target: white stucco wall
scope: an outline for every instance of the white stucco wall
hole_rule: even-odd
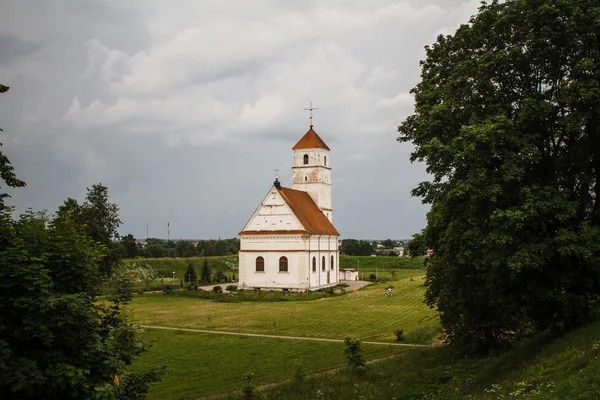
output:
[[[275,187],[272,187],[246,225],[243,230],[267,231],[280,230],[303,230],[303,227],[287,205],[281,195]]]
[[[304,235],[300,234],[288,235],[249,235],[245,233],[241,236],[239,264],[239,282],[238,287],[243,288],[279,289],[310,290],[336,285],[339,281],[339,254],[337,246],[337,236],[321,235]],[[288,272],[279,272],[279,259],[283,256],[288,258]],[[264,257],[264,272],[256,270],[256,257]],[[316,271],[312,270],[312,257],[316,260]],[[325,271],[322,267],[322,260],[325,256]],[[333,265],[330,263],[333,255]]]

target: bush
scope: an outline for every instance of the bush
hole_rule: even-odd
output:
[[[351,369],[359,376],[365,375],[366,370],[366,365],[365,360],[362,354],[361,341],[357,339],[354,340],[349,337],[344,339],[345,347],[344,351],[348,360],[348,364]]]
[[[296,382],[301,383],[305,381],[307,375],[301,363],[296,362],[295,365],[295,369],[294,376],[293,376]]]
[[[238,290],[237,286],[233,285],[228,285],[226,288],[226,290],[232,292],[236,292]]]
[[[370,274],[369,279],[371,279],[369,280],[373,282],[377,280],[377,276],[374,274]]]
[[[218,294],[220,294],[224,291],[223,290],[221,286],[214,286],[212,290],[214,292]]]
[[[397,338],[397,341],[402,341],[404,340],[403,333],[403,329],[398,329],[393,332]]]

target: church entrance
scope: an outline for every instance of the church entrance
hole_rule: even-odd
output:
[[[327,282],[329,285],[330,281],[330,271],[327,271]]]

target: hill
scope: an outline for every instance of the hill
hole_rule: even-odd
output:
[[[560,336],[546,332],[501,355],[478,359],[459,358],[452,348],[435,348],[406,352],[399,356],[370,365],[364,378],[356,378],[349,371],[314,376],[301,383],[288,383],[266,389],[260,393],[260,399],[279,399],[284,392],[287,399],[337,398],[392,399],[473,399],[490,400],[511,398],[555,400],[570,399],[591,400],[600,398],[600,322]]]

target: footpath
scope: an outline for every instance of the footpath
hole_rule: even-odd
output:
[[[253,333],[233,332],[198,329],[160,326],[146,325],[138,325],[139,327],[147,329],[155,329],[201,333],[205,333],[223,335],[258,337],[292,340],[301,340],[316,341],[333,342],[344,343],[344,340],[340,339],[319,338],[309,337],[303,337],[280,335],[259,334]],[[364,344],[384,345],[389,346],[414,347],[426,348],[428,347],[441,346],[438,344],[433,344],[429,345],[401,343],[388,342],[366,341],[360,341]]]

